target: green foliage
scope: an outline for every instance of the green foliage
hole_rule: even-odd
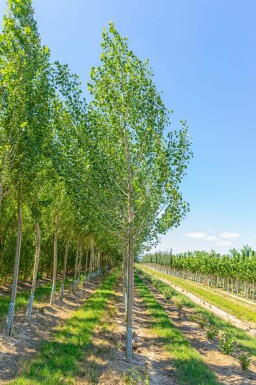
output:
[[[136,369],[134,368],[130,368],[124,375],[124,380],[126,385],[149,385],[149,377],[147,373],[142,373]]]
[[[198,324],[201,329],[205,329],[206,326],[209,325],[209,321],[208,317],[204,314],[197,314],[195,318],[195,322],[198,323]]]
[[[230,354],[234,352],[236,344],[234,337],[230,332],[226,332],[222,334],[219,339],[219,345],[222,352],[226,354]]]
[[[210,327],[206,329],[206,335],[207,339],[212,340],[218,336],[219,332],[219,330],[215,327]]]
[[[186,303],[185,302],[183,299],[178,298],[174,300],[174,304],[178,309],[180,311],[182,310]]]
[[[171,269],[173,273],[186,272],[190,272],[194,274],[201,274],[206,277],[216,278],[217,276],[220,278],[228,278],[249,283],[254,283],[256,271],[256,251],[252,250],[247,244],[241,250],[231,249],[228,254],[222,255],[212,250],[211,252],[201,251],[191,251],[183,253],[175,254],[171,252],[156,252],[158,253],[144,255],[142,259],[142,263],[149,263],[163,265]]]
[[[168,128],[170,116],[153,81],[152,72],[147,62],[143,63],[129,48],[127,39],[120,36],[112,22],[108,30],[103,31],[101,66],[91,70],[91,80],[88,86],[93,98],[89,106],[89,120],[92,125],[94,142],[91,147],[94,151],[92,164],[95,182],[94,195],[94,200],[109,206],[109,210],[105,211],[101,220],[106,222],[106,227],[111,226],[112,232],[120,232],[127,240],[127,231],[132,229],[136,254],[140,251],[145,243],[156,242],[158,234],[166,232],[170,227],[177,226],[187,211],[187,205],[183,202],[179,189],[179,185],[184,174],[191,154],[186,127],[182,126],[179,131],[172,131],[166,136],[163,131]],[[101,157],[94,157],[95,151]]]
[[[248,370],[252,362],[251,359],[251,355],[245,352],[240,352],[239,356],[238,354],[238,359],[240,363],[241,369],[244,370]]]
[[[186,121],[177,129],[170,129],[170,111],[165,105],[161,95],[153,81],[153,74],[148,62],[143,62],[130,50],[127,38],[120,36],[113,23],[103,32],[101,62],[99,68],[92,67],[89,88],[92,98],[88,106],[83,96],[79,77],[71,72],[67,64],[51,63],[50,48],[42,45],[31,0],[9,0],[0,38],[0,266],[4,282],[10,281],[14,264],[14,269],[11,301],[15,302],[18,278],[33,281],[32,292],[35,286],[38,261],[40,276],[53,275],[52,305],[57,272],[64,270],[63,261],[66,245],[70,245],[67,263],[67,271],[75,270],[75,278],[81,268],[93,270],[100,266],[118,265],[123,258],[128,260],[129,282],[129,299],[132,297],[133,262],[142,250],[158,242],[160,234],[166,233],[169,228],[178,226],[190,208],[182,197],[180,186],[192,154]],[[18,212],[18,238],[16,233]]]

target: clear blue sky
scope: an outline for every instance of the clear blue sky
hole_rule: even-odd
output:
[[[191,163],[182,187],[184,198],[191,204],[191,211],[180,227],[164,236],[158,249],[174,248],[174,252],[196,249],[226,251],[233,247],[241,248],[243,244],[247,243],[256,249],[256,80],[256,0],[127,0],[35,0],[34,5],[43,43],[50,47],[53,59],[68,63],[73,71],[80,75],[85,87],[89,74],[90,67],[99,63],[101,32],[111,19],[121,34],[129,37],[130,46],[141,59],[148,58],[154,73],[157,86],[162,91],[167,106],[174,110],[173,127],[181,118],[188,121],[193,144],[194,158]],[[0,0],[0,11],[2,16],[6,1]]]

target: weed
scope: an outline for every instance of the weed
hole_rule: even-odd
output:
[[[185,301],[182,299],[178,299],[180,298],[176,299],[175,299],[174,303],[175,305],[178,309],[180,311],[182,310],[185,304]]]
[[[235,342],[234,338],[231,333],[226,332],[220,337],[219,341],[219,345],[222,352],[226,354],[229,354],[233,352],[235,348],[236,343]]]
[[[238,359],[240,363],[241,369],[244,370],[248,370],[251,364],[251,355],[245,352],[243,352],[239,354]]]
[[[208,340],[212,340],[216,337],[217,337],[219,333],[218,329],[214,327],[211,327],[207,329],[206,332],[206,336]]]
[[[201,329],[205,329],[206,326],[209,325],[209,320],[207,316],[203,314],[198,314],[197,319],[196,317],[196,321]]]
[[[125,384],[128,385],[149,385],[149,377],[147,373],[145,374],[144,374],[133,368],[132,368],[127,371],[124,376]]]

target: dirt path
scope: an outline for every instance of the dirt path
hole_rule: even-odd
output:
[[[242,321],[226,312],[211,304],[199,298],[193,294],[188,291],[185,290],[165,279],[164,278],[156,277],[158,279],[167,284],[178,292],[185,295],[195,303],[203,307],[209,311],[215,314],[224,320],[241,329],[246,331],[250,335],[255,337],[256,335],[256,327],[255,323],[248,322]],[[153,276],[155,275],[151,273],[146,272],[149,274]]]
[[[127,384],[146,385],[177,385],[175,378],[174,369],[167,355],[155,334],[150,331],[150,318],[140,298],[135,294],[134,321],[134,343],[133,347],[134,357],[132,364],[127,363],[125,352],[125,327],[123,297],[121,287],[119,286],[114,297],[109,305],[104,318],[100,326],[96,330],[91,344],[81,362],[81,373],[76,380],[76,384],[81,385],[123,385]]]
[[[55,328],[61,326],[67,319],[71,317],[73,311],[82,305],[90,294],[95,290],[101,280],[99,279],[92,283],[87,284],[86,288],[80,287],[76,296],[66,293],[62,306],[57,301],[54,307],[50,306],[49,303],[45,303],[35,304],[33,313],[31,323],[25,322],[25,310],[18,310],[15,317],[13,329],[12,337],[8,337],[5,333],[5,323],[2,323],[0,329],[0,385],[8,384],[10,380],[14,379],[22,368],[24,362],[32,358],[39,349],[41,341],[49,340]]]
[[[166,300],[164,296],[157,291],[152,285],[145,281],[144,281],[159,303],[163,306],[174,325],[181,330],[184,336],[191,342],[192,346],[197,349],[205,363],[207,363],[211,370],[216,373],[218,380],[222,383],[228,385],[256,385],[256,368],[255,364],[251,365],[250,371],[242,371],[238,362],[234,357],[224,354],[220,351],[216,340],[207,340],[204,331],[200,329],[198,325],[188,320],[188,316],[191,312],[191,308],[185,308],[186,314],[178,311],[177,307],[174,306],[170,300]]]

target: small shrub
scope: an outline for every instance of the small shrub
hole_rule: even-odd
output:
[[[133,368],[134,369],[129,369],[128,372],[126,372],[124,376],[125,384],[128,385],[149,385],[149,375],[146,373],[141,373],[137,370]]]
[[[196,321],[201,329],[205,329],[205,327],[209,324],[209,320],[208,319],[205,315],[201,314],[199,314]]]
[[[233,352],[235,348],[235,341],[231,333],[225,333],[220,337],[219,341],[219,345],[222,352],[226,354],[229,354]]]
[[[171,299],[172,295],[170,291],[167,291],[165,294],[166,299],[169,300]]]
[[[219,332],[217,328],[213,327],[209,328],[206,331],[206,336],[208,340],[212,340],[216,337],[217,337]]]
[[[196,322],[198,324],[201,329],[205,329],[206,326],[209,325],[209,320],[207,316],[203,314],[198,313],[194,313],[189,316],[189,320],[192,322]]]
[[[182,310],[185,304],[184,300],[183,299],[179,299],[179,298],[175,300],[174,303],[175,305],[178,309],[180,311]]]
[[[196,322],[197,316],[197,314],[193,313],[189,315],[189,320],[192,322]]]
[[[251,364],[251,355],[250,357],[249,353],[244,352],[239,354],[238,359],[240,363],[241,369],[244,370],[248,370]]]

